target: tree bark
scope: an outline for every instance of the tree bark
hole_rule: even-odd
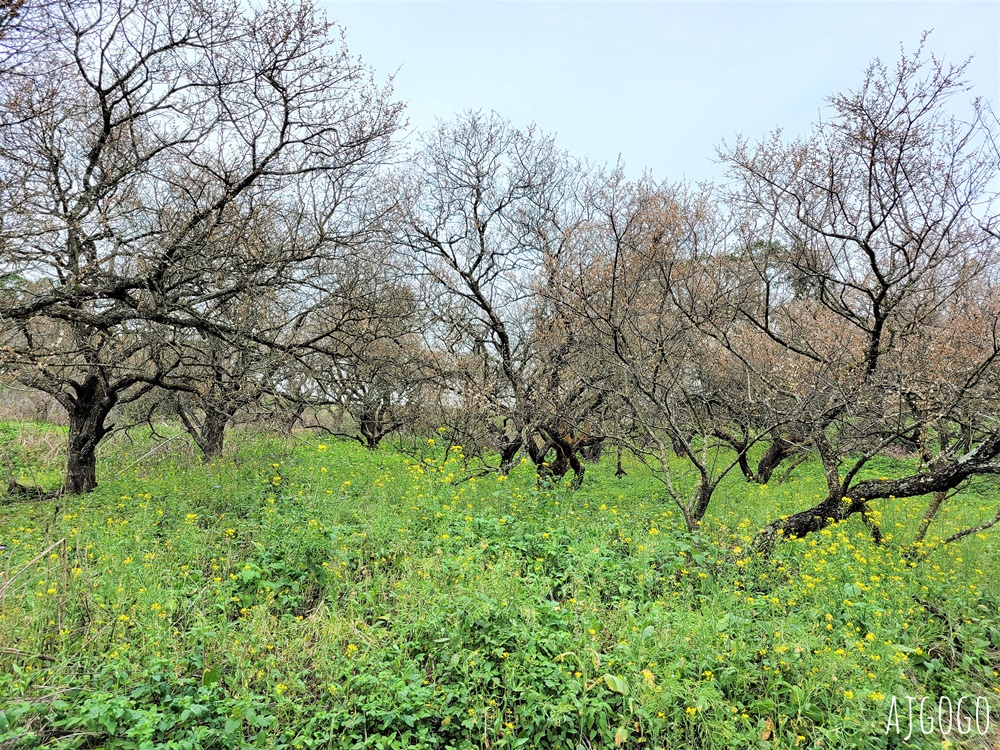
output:
[[[570,467],[574,473],[574,478],[571,486],[573,490],[578,490],[582,485],[584,478],[586,469],[584,465],[580,460],[576,452],[571,450],[568,457]]]
[[[299,402],[288,412],[282,428],[284,434],[290,436],[292,433],[295,425],[299,420],[306,409],[306,403]]]
[[[947,498],[947,493],[944,491],[937,491],[927,509],[922,519],[914,538],[914,545],[921,543],[924,539],[931,523],[942,505]]]
[[[195,438],[202,451],[204,461],[208,462],[222,454],[226,428],[232,416],[224,411],[211,410],[206,413],[199,438]]]
[[[73,384],[77,394],[68,410],[69,422],[69,432],[67,452],[66,494],[84,494],[97,488],[96,469],[96,450],[100,441],[111,429],[104,422],[117,400],[115,394],[108,393],[102,380],[94,374],[86,378],[82,385]]]
[[[560,481],[571,469],[574,473],[571,489],[576,490],[582,486],[586,470],[578,455],[577,446],[564,435],[550,435],[556,452],[556,459],[552,466],[553,473]]]
[[[756,476],[750,467],[748,456],[748,439],[745,432],[743,438],[738,438],[721,429],[716,428],[713,433],[718,438],[730,446],[737,454],[738,467],[748,483],[756,481]]]
[[[71,495],[87,493],[97,488],[96,471],[96,448],[97,440],[87,434],[85,429],[78,426],[76,430],[73,429],[73,419],[71,423],[67,464],[66,493]]]
[[[691,514],[695,521],[701,521],[707,512],[714,489],[714,487],[703,478],[698,481],[695,493],[695,500],[693,510]]]
[[[601,438],[592,441],[580,448],[579,453],[582,458],[588,462],[593,463],[599,463],[602,457],[605,444],[605,440]]]
[[[368,450],[373,451],[377,449],[384,438],[403,426],[403,421],[391,422],[383,421],[380,416],[370,414],[362,419],[359,427],[359,431],[363,439],[363,443]]]
[[[545,466],[545,460],[549,451],[553,446],[552,441],[544,438],[534,436],[530,436],[526,444],[526,449],[530,458],[535,465],[539,480],[542,480],[550,477],[552,473],[551,466]]]
[[[756,481],[756,476],[750,468],[747,454],[745,449],[738,453],[738,467],[748,483]]]

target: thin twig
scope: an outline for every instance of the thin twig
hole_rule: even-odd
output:
[[[54,662],[57,660],[50,656],[42,654],[33,654],[16,649],[10,648],[0,648],[0,654],[7,655],[20,656],[30,658],[36,658],[50,662]]]
[[[180,437],[182,437],[187,433],[178,433],[178,434],[165,440],[165,441],[156,446],[138,459],[131,465],[119,472],[118,477],[129,471],[140,463],[145,459],[172,441]]]
[[[22,567],[11,577],[0,586],[0,606],[2,606],[5,600],[6,593],[15,580],[19,577],[30,567],[41,559],[55,548],[61,544],[65,544],[65,538],[63,538],[50,545]]]
[[[998,509],[996,515],[990,520],[978,526],[969,528],[954,534],[941,542],[942,545],[954,542],[965,537],[988,529],[1000,522],[1000,509]]]

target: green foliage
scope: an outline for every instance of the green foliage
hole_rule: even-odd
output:
[[[719,490],[717,514],[693,540],[643,468],[630,465],[627,480],[616,480],[611,465],[592,466],[582,491],[538,486],[527,464],[503,480],[463,476],[460,448],[442,454],[432,442],[419,460],[355,445],[247,440],[234,457],[203,467],[193,454],[162,451],[137,464],[148,446],[110,446],[102,464],[110,468],[98,491],[86,496],[0,508],[4,596],[0,618],[0,747],[211,748],[564,748],[903,747],[885,728],[891,696],[990,695],[1000,707],[1000,575],[995,536],[970,537],[959,545],[938,546],[937,541],[996,501],[995,488],[983,486],[954,499],[917,552],[905,548],[922,512],[919,499],[879,507],[888,545],[874,546],[862,524],[853,520],[780,547],[765,563],[745,552],[756,528],[782,510],[807,505],[823,485],[818,466],[803,465],[786,484],[757,487],[733,479]],[[940,747],[940,737],[917,735],[905,747]],[[900,469],[885,461],[876,471]]]

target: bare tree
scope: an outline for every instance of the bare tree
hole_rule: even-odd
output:
[[[334,409],[337,424],[328,430],[334,434],[356,440],[370,450],[375,450],[386,437],[417,422],[425,399],[425,387],[431,375],[427,352],[423,345],[424,317],[418,306],[414,290],[399,271],[400,259],[394,257],[391,247],[372,241],[340,270],[337,286],[332,286],[314,313],[310,326],[323,332],[323,336],[311,344],[301,361],[315,385],[315,392],[308,398],[310,406]]]
[[[226,427],[235,417],[284,420],[286,430],[310,407],[355,405],[346,394],[368,393],[376,381],[385,382],[386,372],[376,372],[375,362],[401,370],[414,359],[399,356],[403,349],[388,350],[415,327],[410,290],[390,280],[396,273],[379,238],[379,225],[392,204],[376,180],[349,196],[333,197],[345,188],[322,173],[298,179],[292,199],[252,196],[235,202],[229,222],[217,225],[210,239],[221,255],[236,246],[265,261],[252,273],[246,268],[243,289],[210,295],[202,316],[213,324],[176,337],[182,363],[160,381],[160,388],[171,394],[172,405],[207,460],[221,452]],[[381,421],[366,419],[364,428],[376,445],[386,432]],[[332,387],[333,382],[342,386],[349,371],[351,387]],[[292,264],[273,261],[283,257],[298,259]],[[363,367],[369,379],[360,382]]]
[[[229,2],[67,0],[24,7],[31,36],[22,48],[47,50],[2,83],[3,112],[0,124],[0,178],[5,206],[1,269],[8,290],[1,316],[5,368],[15,370],[22,381],[52,394],[70,414],[67,492],[85,492],[96,486],[95,448],[111,427],[106,420],[114,407],[142,396],[179,364],[173,339],[179,332],[198,330],[225,337],[233,327],[210,316],[217,304],[269,276],[272,284],[301,279],[329,243],[295,244],[261,256],[251,247],[227,247],[223,253],[208,238],[230,219],[234,204],[254,196],[294,209],[311,185],[340,206],[385,156],[401,110],[370,78],[311,5],[275,4],[247,14]],[[313,201],[319,232],[335,213]]]
[[[558,333],[539,312],[534,295],[567,237],[566,195],[578,172],[551,140],[530,130],[519,131],[497,116],[470,112],[428,134],[417,159],[409,197],[402,208],[399,243],[409,250],[421,276],[427,308],[435,314],[430,336],[463,367],[452,369],[453,389],[466,408],[481,414],[500,456],[500,471],[508,472],[521,449],[558,476],[573,468],[577,485],[585,472],[578,460],[579,436],[573,437],[569,416],[552,399],[564,403],[572,395],[554,375],[560,370]],[[550,451],[556,456],[547,467]]]
[[[734,341],[732,330],[752,330],[769,343],[774,365],[770,381],[775,399],[821,460],[827,477],[828,495],[816,507],[773,521],[758,542],[766,549],[779,534],[800,536],[857,513],[864,514],[877,538],[880,532],[868,514],[871,500],[949,491],[976,474],[996,472],[1000,443],[997,404],[984,385],[995,378],[1000,342],[996,313],[997,238],[989,233],[989,188],[998,171],[976,105],[968,123],[946,116],[944,102],[967,89],[962,80],[964,65],[952,66],[925,57],[922,47],[891,69],[875,60],[858,90],[832,97],[833,118],[816,125],[812,137],[786,144],[778,134],[756,147],[742,141],[723,153],[735,184],[730,200],[740,223],[739,267],[715,289],[732,303],[734,324],[712,331],[718,340]],[[872,457],[903,438],[925,447],[931,427],[943,434],[975,412],[978,432],[966,444],[946,439],[915,475],[892,480],[861,480],[860,474]],[[749,358],[749,349],[730,346]]]
[[[554,301],[567,319],[578,321],[575,365],[580,379],[590,392],[601,394],[603,407],[597,429],[644,460],[680,510],[690,532],[696,532],[722,479],[737,466],[746,466],[746,454],[770,425],[760,403],[760,377],[744,361],[701,332],[698,323],[727,314],[711,295],[713,263],[727,235],[708,195],[695,190],[658,185],[649,180],[627,181],[620,168],[595,177],[585,198],[586,216],[577,229],[572,256],[559,280]],[[691,493],[680,489],[677,473],[694,473]]]
[[[164,394],[167,407],[177,415],[207,462],[222,454],[227,429],[238,414],[247,419],[272,417],[271,408],[285,357],[284,347],[268,345],[284,327],[276,324],[275,318],[284,312],[279,306],[267,304],[259,289],[228,301],[225,309],[213,311],[212,320],[225,326],[227,333],[223,336],[195,329],[175,338],[180,363],[161,379],[159,390]]]

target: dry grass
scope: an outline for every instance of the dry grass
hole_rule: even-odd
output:
[[[39,391],[18,386],[0,388],[0,421],[37,422],[44,422],[62,425],[67,424],[67,417],[65,411],[52,396]]]

